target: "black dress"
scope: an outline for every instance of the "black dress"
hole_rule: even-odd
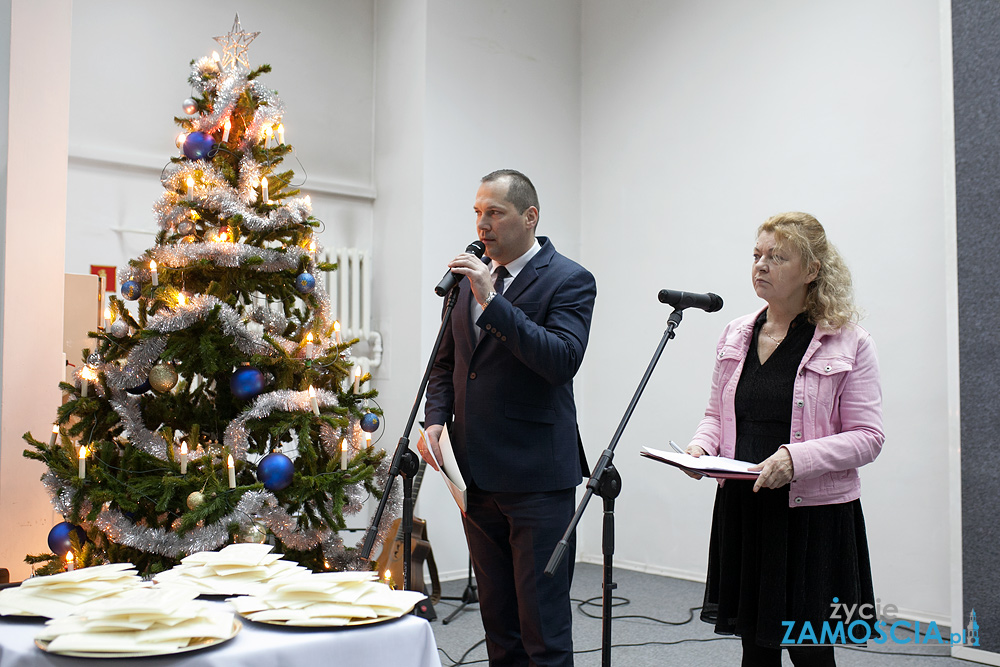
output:
[[[716,633],[755,636],[758,646],[779,647],[786,631],[781,621],[796,621],[794,638],[805,620],[811,623],[818,637],[824,620],[829,622],[833,597],[844,603],[875,603],[864,522],[860,500],[839,504],[789,508],[789,486],[752,492],[753,482],[729,480],[717,491],[710,542],[708,570],[702,620],[714,624]],[[757,340],[766,317],[766,310],[757,320],[735,396],[737,431],[735,458],[760,463],[789,441],[795,375],[816,328],[802,314],[793,321],[785,338],[762,366],[758,358]]]

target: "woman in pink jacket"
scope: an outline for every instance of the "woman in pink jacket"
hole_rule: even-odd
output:
[[[828,242],[822,225],[811,215],[795,212],[776,215],[759,226],[751,277],[756,294],[767,302],[766,309],[730,322],[720,339],[708,408],[686,452],[695,456],[707,454],[752,461],[761,474],[755,482],[731,480],[719,486],[714,511],[702,621],[713,623],[717,633],[740,635],[743,646],[743,665],[781,665],[781,643],[787,643],[788,622],[793,622],[791,637],[795,642],[807,621],[819,638],[824,620],[832,627],[833,599],[849,607],[875,602],[861,505],[858,468],[876,459],[883,442],[880,381],[875,348],[869,334],[857,324],[858,314],[853,303],[850,273],[835,248]],[[794,665],[835,665],[833,647],[788,647]]]

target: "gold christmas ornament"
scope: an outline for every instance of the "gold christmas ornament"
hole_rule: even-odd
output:
[[[177,384],[178,379],[178,375],[171,364],[161,362],[156,365],[150,370],[149,377],[149,382],[153,389],[161,393],[169,391]]]
[[[254,521],[245,531],[243,537],[243,541],[249,543],[254,543],[263,544],[267,539],[267,530],[259,524]]]
[[[188,495],[186,502],[187,506],[190,510],[194,510],[201,506],[205,501],[205,495],[199,491],[195,491]]]

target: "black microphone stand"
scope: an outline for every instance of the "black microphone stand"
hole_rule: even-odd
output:
[[[602,549],[604,560],[602,614],[602,667],[611,667],[611,639],[613,591],[617,586],[613,581],[613,562],[615,529],[614,514],[615,501],[621,490],[621,477],[612,462],[614,451],[668,341],[675,337],[674,330],[682,321],[682,309],[675,309],[668,318],[667,328],[609,445],[602,453],[587,484],[586,491],[563,537],[556,546],[544,571],[546,575],[553,576],[560,563],[564,559],[570,538],[575,530],[590,499],[595,493],[604,499],[604,517],[602,533]]]
[[[439,331],[431,353],[404,431],[397,444],[381,500],[371,523],[366,533],[360,556],[368,561],[376,538],[378,529],[395,479],[401,473],[403,478],[403,501],[401,526],[403,543],[403,568],[404,590],[410,590],[412,553],[411,540],[413,521],[412,494],[412,479],[419,469],[419,458],[409,447],[409,436],[413,426],[432,371],[434,362],[443,339],[445,329],[457,302],[459,290],[457,284],[450,291]]]

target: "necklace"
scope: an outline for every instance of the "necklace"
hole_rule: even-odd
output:
[[[785,337],[780,338],[782,339],[777,339],[772,336],[762,328],[761,331],[769,338],[773,341],[774,341],[776,345],[780,345],[782,341],[783,341]]]

